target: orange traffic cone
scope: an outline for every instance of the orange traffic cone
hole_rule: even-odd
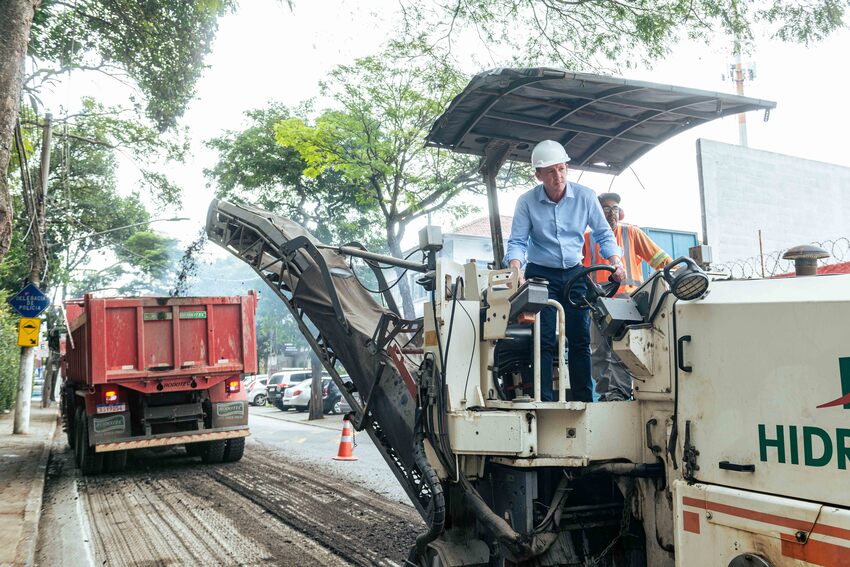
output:
[[[343,422],[343,426],[340,444],[337,456],[333,457],[334,460],[349,461],[355,461],[359,459],[353,455],[353,431],[349,420],[345,419]]]

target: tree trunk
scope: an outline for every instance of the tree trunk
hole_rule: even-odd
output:
[[[402,302],[402,316],[406,319],[415,319],[416,317],[413,305],[410,281],[409,272],[405,272],[401,269],[396,269],[396,275],[401,278],[398,287]],[[400,239],[388,228],[387,235],[388,246],[392,255],[397,258],[403,258],[402,251],[400,245]]]
[[[4,257],[11,244],[12,223],[12,203],[6,177],[10,159],[14,125],[18,116],[23,76],[23,62],[25,58],[34,12],[39,0],[1,0],[0,5],[0,261]]]
[[[43,382],[41,395],[42,399],[41,408],[48,408],[54,400],[55,380],[58,374],[58,354],[51,349],[49,352],[48,358],[43,370]]]
[[[312,372],[311,393],[309,413],[309,420],[323,419],[323,400],[322,373],[323,367],[318,357],[314,353],[312,357]]]

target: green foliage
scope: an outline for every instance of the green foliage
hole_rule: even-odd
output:
[[[455,94],[466,84],[466,78],[449,66],[434,61],[399,59],[399,52],[389,51],[379,55],[356,60],[353,64],[339,66],[330,73],[329,80],[321,83],[322,91],[334,98],[337,107],[323,112],[312,121],[300,116],[281,120],[275,128],[277,143],[295,149],[304,162],[303,175],[310,180],[333,173],[345,180],[359,211],[377,211],[390,253],[397,257],[402,257],[401,240],[410,222],[433,213],[462,213],[466,210],[453,203],[454,198],[463,191],[481,189],[477,161],[469,157],[425,147],[423,141],[432,124]],[[414,317],[408,281],[402,278],[399,285],[405,317]]]
[[[174,125],[194,95],[195,85],[204,69],[203,59],[210,52],[217,26],[218,18],[236,6],[233,0],[188,0],[176,2],[172,0],[76,0],[72,1],[43,0],[34,19],[30,45],[30,53],[39,60],[52,62],[58,66],[41,67],[32,78],[40,81],[49,80],[66,69],[92,69],[123,79],[129,77],[146,97],[146,113],[161,131]]]
[[[139,191],[149,196],[158,207],[177,206],[181,203],[181,190],[156,168],[169,161],[182,161],[188,151],[188,138],[180,133],[162,134],[145,124],[143,118],[131,110],[104,106],[88,96],[81,101],[81,109],[71,116],[54,120],[54,137],[70,136],[76,142],[67,148],[54,147],[54,155],[57,150],[64,150],[72,153],[58,155],[72,161],[77,159],[76,153],[82,153],[86,157],[94,152],[111,162],[110,167],[114,170],[117,164],[115,160],[117,152],[132,160],[139,173]],[[85,145],[93,147],[86,150]]]
[[[4,302],[0,307],[0,411],[5,411],[11,409],[15,401],[20,355],[20,347],[17,347],[17,319]]]
[[[325,242],[373,241],[379,220],[375,212],[357,201],[358,191],[338,171],[329,171],[309,177],[303,175],[306,164],[296,149],[278,144],[275,135],[275,125],[290,118],[294,111],[273,102],[268,108],[246,112],[250,126],[239,132],[227,131],[222,136],[206,142],[208,146],[218,152],[218,160],[214,167],[204,171],[210,182],[215,184],[217,197],[235,202],[251,204],[290,218],[311,229],[317,238]]]
[[[115,174],[117,168],[116,143],[148,155],[161,151],[169,155],[179,155],[183,150],[182,145],[163,143],[157,133],[88,99],[83,102],[83,111],[64,122],[55,121],[46,222],[46,245],[48,269],[42,285],[43,289],[58,286],[75,293],[114,287],[119,280],[134,277],[160,276],[164,271],[163,249],[167,244],[162,237],[149,233],[146,225],[151,218],[138,194],[122,195],[117,194]],[[24,215],[20,194],[14,196],[16,214],[12,247],[0,266],[0,288],[17,291],[29,271],[31,254],[25,238],[31,221]],[[39,178],[40,128],[24,128],[24,134],[34,151],[26,157],[32,179]],[[84,268],[100,255],[108,266],[96,269]],[[23,123],[28,126],[34,124],[34,118],[25,113]],[[15,169],[13,187],[20,187],[19,173]],[[142,185],[149,193],[152,188]]]
[[[513,59],[504,63],[539,65],[556,61],[567,69],[598,70],[609,68],[627,68],[665,56],[680,39],[686,37],[711,43],[726,36],[730,47],[734,44],[746,50],[753,43],[757,28],[780,40],[808,44],[822,39],[835,30],[844,26],[843,17],[850,3],[846,0],[815,0],[804,2],[793,0],[583,0],[579,1],[493,0],[439,0],[433,4],[402,0],[407,36],[398,42],[399,47],[416,46],[413,51],[424,45],[440,59],[450,54],[453,40],[476,35],[493,56],[493,51],[512,53]]]
[[[116,252],[118,258],[134,266],[155,279],[161,279],[171,265],[169,245],[174,245],[175,241],[158,234],[149,230],[139,230],[131,235]]]
[[[282,145],[296,149],[306,165],[302,173],[310,179],[331,172],[340,173],[357,193],[352,196],[360,206],[380,211],[390,250],[395,254],[401,253],[398,245],[406,226],[415,219],[446,208],[454,196],[465,190],[478,187],[479,179],[473,159],[424,147],[423,141],[432,123],[467,80],[450,67],[435,64],[418,65],[409,61],[400,61],[389,52],[378,56],[359,59],[353,64],[337,67],[320,87],[335,99],[339,108],[322,112],[312,124],[303,118],[292,118],[281,121],[276,128],[277,141]]]

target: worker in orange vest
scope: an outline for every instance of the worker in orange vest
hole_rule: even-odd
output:
[[[617,245],[623,249],[622,261],[626,276],[620,287],[619,294],[628,294],[635,290],[642,282],[642,273],[641,262],[645,261],[656,270],[663,268],[672,261],[669,255],[656,244],[637,226],[622,223],[624,214],[620,206],[621,197],[616,193],[609,192],[602,194],[598,197],[607,221],[611,227],[616,239]],[[611,344],[611,338],[602,336],[596,325],[591,325],[591,349],[592,373],[596,380],[596,390],[602,401],[619,401],[631,399],[633,376],[614,353]],[[608,263],[605,258],[600,257],[598,246],[589,231],[585,234],[584,257],[583,262],[585,266]],[[609,272],[598,271],[590,275],[600,284],[607,283]]]
[[[642,282],[642,271],[641,262],[646,261],[653,269],[658,270],[663,268],[672,261],[669,255],[655,243],[639,227],[621,222],[624,216],[623,210],[619,207],[621,199],[617,193],[608,192],[600,195],[599,200],[606,218],[614,233],[617,243],[624,251],[622,259],[627,277],[621,282],[619,293],[623,294],[632,293]],[[593,240],[592,235],[588,231],[585,235],[584,256],[583,262],[585,266],[600,264],[608,264],[607,260],[599,255],[599,247]],[[591,275],[601,284],[607,283],[609,272],[599,271]]]

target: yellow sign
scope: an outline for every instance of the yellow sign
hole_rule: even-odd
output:
[[[41,322],[41,319],[37,318],[21,318],[19,322],[18,346],[29,347],[34,347],[38,346],[39,340],[39,334]]]

